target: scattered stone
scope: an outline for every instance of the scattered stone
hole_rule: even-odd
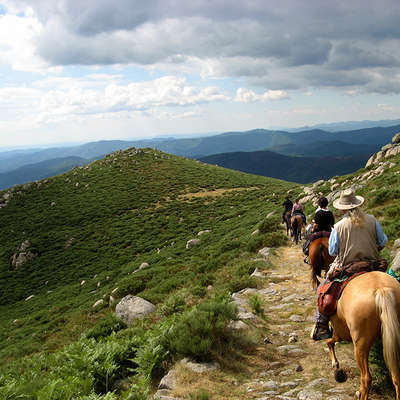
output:
[[[182,359],[182,364],[191,370],[197,373],[200,373],[207,372],[215,370],[220,369],[220,365],[217,361],[211,362],[197,363],[187,358]]]
[[[251,237],[252,236],[259,234],[259,229],[257,229],[251,233]]]
[[[199,234],[196,235],[200,236],[206,233],[210,233],[212,231],[208,230],[203,230],[197,233]]]
[[[228,326],[230,329],[237,330],[241,330],[248,329],[249,327],[247,324],[242,321],[238,320],[240,321],[233,321],[228,324]]]
[[[97,301],[93,304],[93,306],[91,307],[95,308],[104,304],[104,300],[103,299],[101,299]]]
[[[305,319],[301,316],[299,315],[294,315],[296,314],[292,315],[288,318],[292,321],[295,322],[303,322],[304,320]]]
[[[275,213],[275,210],[271,212],[265,217],[268,219],[272,217]]]
[[[252,274],[249,276],[254,277],[262,278],[266,276],[256,268]]]
[[[144,269],[149,267],[149,264],[146,262],[144,262],[139,266],[139,270]]]
[[[34,295],[32,295],[28,296],[25,300],[26,301],[28,301],[34,297]]]
[[[186,249],[188,249],[198,245],[202,242],[201,241],[200,239],[192,239],[188,241],[187,241],[186,245]]]
[[[266,259],[268,259],[270,250],[270,248],[266,247],[261,249],[258,251],[258,255],[259,254]]]
[[[276,390],[279,388],[279,384],[276,381],[270,380],[262,384],[263,388],[264,388]]]
[[[266,337],[263,339],[264,343],[268,344],[272,344],[272,341],[267,337]]]
[[[137,319],[142,319],[149,314],[155,311],[155,306],[149,302],[139,297],[131,295],[127,295],[117,304],[115,312],[116,316],[120,318],[129,326]]]
[[[117,290],[118,292],[118,287],[114,288],[111,292],[112,295],[116,294]]]
[[[171,369],[161,380],[158,387],[159,391],[161,389],[173,390],[176,384],[176,371],[173,369]]]
[[[321,392],[312,390],[310,389],[303,389],[298,393],[297,398],[299,400],[322,400],[323,398],[323,396]]]
[[[256,315],[250,312],[239,312],[238,314],[238,318],[241,320],[253,320],[257,319]]]

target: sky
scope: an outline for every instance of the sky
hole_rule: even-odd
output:
[[[400,119],[400,8],[397,0],[242,0],[0,0],[0,147],[32,146],[101,140],[147,138],[165,135],[177,137],[197,133],[282,127],[292,128],[330,122],[393,119]]]

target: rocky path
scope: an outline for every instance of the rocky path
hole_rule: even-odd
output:
[[[268,256],[269,267],[259,273],[260,289],[246,289],[233,295],[233,299],[239,307],[241,321],[237,327],[242,330],[245,326],[249,333],[259,344],[254,354],[243,354],[239,363],[232,365],[222,360],[222,368],[199,374],[178,366],[177,371],[177,383],[174,390],[170,391],[171,399],[207,399],[214,400],[237,399],[272,400],[352,400],[359,384],[359,374],[353,356],[353,346],[349,344],[336,344],[336,353],[342,368],[346,370],[349,379],[343,383],[337,383],[334,379],[327,347],[324,341],[316,343],[309,338],[312,325],[315,306],[315,294],[311,287],[309,277],[309,266],[304,263],[300,245],[292,244],[278,249],[275,253]],[[263,299],[264,316],[253,315],[248,299],[257,294]],[[373,391],[370,395],[370,400],[382,400],[386,398]],[[210,397],[194,397],[193,393],[204,389]]]

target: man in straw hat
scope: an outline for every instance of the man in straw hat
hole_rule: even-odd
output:
[[[367,214],[361,211],[359,207],[365,202],[363,196],[356,196],[352,188],[341,191],[340,197],[333,202],[333,206],[337,209],[342,211],[344,216],[340,221],[335,224],[329,239],[329,253],[336,257],[327,274],[328,278],[324,283],[329,281],[330,272],[337,268],[348,264],[354,261],[371,261],[380,259],[379,252],[384,247],[388,240],[379,223],[373,215]],[[329,317],[320,313],[317,306],[315,318],[316,323],[312,332],[312,338],[315,340],[320,340],[332,337],[332,333],[329,327]]]

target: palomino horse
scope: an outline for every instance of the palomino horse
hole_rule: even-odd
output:
[[[291,211],[286,211],[284,214],[284,220],[286,224],[286,232],[287,236],[289,236],[289,232],[291,232]]]
[[[344,340],[353,342],[355,358],[360,371],[360,386],[355,397],[360,400],[367,400],[372,380],[368,365],[368,358],[370,350],[377,339],[382,338],[384,359],[391,375],[396,392],[395,400],[400,400],[400,324],[399,320],[400,310],[400,285],[394,278],[383,272],[373,271],[361,275],[351,280],[345,288],[337,306],[337,313],[331,317],[331,323],[333,327],[333,337],[326,341],[329,348],[333,368],[336,368],[336,377],[344,374],[343,370],[339,370],[339,363],[336,357],[334,349],[335,343]]]
[[[321,277],[322,271],[325,271],[325,275],[329,268],[330,264],[332,263],[336,256],[331,256],[328,251],[329,245],[329,237],[321,237],[312,241],[309,247],[309,261],[311,268],[311,279],[312,285],[314,289],[319,285],[319,281],[317,277]]]
[[[291,218],[291,225],[295,242],[297,245],[300,238],[301,241],[301,234],[303,227],[304,229],[304,224],[303,219],[301,214],[294,214]]]

